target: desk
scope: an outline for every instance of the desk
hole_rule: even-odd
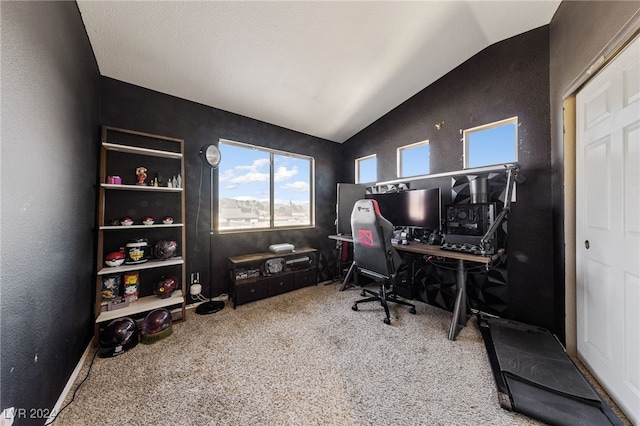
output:
[[[488,265],[495,261],[504,253],[504,249],[497,250],[497,253],[491,256],[483,256],[460,252],[442,250],[440,246],[427,244],[416,242],[411,242],[406,245],[394,244],[394,248],[400,252],[410,252],[425,255],[454,259],[457,261],[456,276],[456,287],[457,293],[454,307],[452,320],[448,336],[449,340],[454,340],[461,329],[466,325],[467,319],[466,273],[465,261]],[[343,242],[353,242],[353,237],[350,235],[330,235],[328,238]],[[355,263],[351,265],[340,290],[343,291],[347,286],[351,276],[354,272],[355,267]]]
[[[354,275],[355,262],[352,262],[346,275],[341,286],[340,291],[344,291],[348,286],[350,280],[353,275],[354,278],[354,284],[357,285],[357,275]],[[340,242],[344,244],[347,243],[353,243],[353,235],[339,234],[341,235],[329,235],[329,239],[332,239]]]

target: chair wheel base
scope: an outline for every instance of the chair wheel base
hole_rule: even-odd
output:
[[[411,308],[409,312],[412,314],[416,314],[416,310],[415,308]]]
[[[352,306],[352,310],[354,311],[358,311],[358,307],[357,304],[355,304]]]
[[[391,323],[390,319],[388,318],[384,318],[384,320],[383,320],[385,324],[390,325]]]

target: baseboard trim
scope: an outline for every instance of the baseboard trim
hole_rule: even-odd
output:
[[[45,423],[44,422],[45,426],[50,424],[55,419],[74,384],[83,367],[86,360],[89,356],[92,351],[93,343],[93,338],[87,346],[83,354],[71,375],[66,385],[57,401],[52,410],[50,415]]]

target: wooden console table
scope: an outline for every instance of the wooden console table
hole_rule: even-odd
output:
[[[317,284],[316,249],[305,247],[299,248],[292,252],[282,253],[265,252],[231,257],[228,258],[228,265],[230,284],[230,294],[234,309],[238,305],[288,292],[299,288]],[[282,272],[270,274],[265,269],[265,261],[283,258]]]

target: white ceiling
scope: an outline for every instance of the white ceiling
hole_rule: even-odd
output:
[[[102,75],[133,84],[336,142],[343,142],[489,45],[549,23],[560,1],[289,1],[100,1],[78,0],[78,5]]]

